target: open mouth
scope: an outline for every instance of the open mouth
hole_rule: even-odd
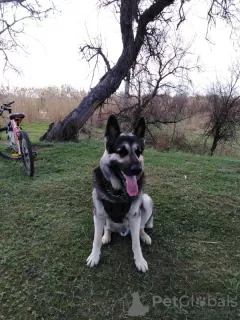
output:
[[[135,168],[135,172],[128,166],[121,166],[117,163],[116,162],[112,162],[110,167],[113,171],[118,177],[121,181],[125,187],[128,195],[131,197],[137,196],[139,189],[138,185],[137,180],[142,171],[141,169],[137,171],[141,171],[137,173]]]
[[[133,176],[126,175],[122,170],[121,173],[125,181],[126,188],[128,195],[132,197],[137,195],[138,193],[138,188],[137,179],[136,175],[131,175]]]

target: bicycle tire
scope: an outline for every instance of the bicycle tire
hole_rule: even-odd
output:
[[[22,160],[21,156],[15,157],[17,156],[12,156],[8,154],[4,153],[0,151],[0,156],[5,159],[10,160],[16,160],[14,161]]]
[[[21,158],[23,162],[25,170],[26,175],[32,177],[34,173],[34,158],[32,149],[32,145],[28,135],[25,131],[21,131],[20,144],[21,154]]]

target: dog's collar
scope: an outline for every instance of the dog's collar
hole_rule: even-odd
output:
[[[138,195],[134,197],[130,197],[125,189],[121,188],[120,190],[117,190],[113,188],[111,183],[106,177],[100,167],[97,167],[94,171],[94,185],[101,191],[102,195],[106,195],[109,199],[108,198],[109,201],[124,202],[130,202],[137,197],[138,197]],[[143,176],[142,174],[141,179],[141,181]]]
[[[104,165],[102,169],[103,177],[103,182],[105,189],[110,196],[115,198],[119,200],[119,199],[123,201],[123,202],[127,202],[129,201],[129,197],[127,193],[124,189],[117,190],[113,188],[111,183],[110,180],[111,174],[108,166],[106,165]]]
[[[118,190],[114,189],[109,181],[105,178],[104,185],[105,189],[110,196],[116,199],[120,200],[124,202],[128,202],[130,197],[129,196],[126,191],[122,189]]]

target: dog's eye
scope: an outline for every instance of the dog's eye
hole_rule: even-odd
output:
[[[141,153],[142,153],[140,149],[137,149],[135,152],[138,158],[139,156],[140,158]]]
[[[127,156],[128,152],[128,150],[124,147],[121,148],[117,150],[117,151],[120,156],[123,157]]]

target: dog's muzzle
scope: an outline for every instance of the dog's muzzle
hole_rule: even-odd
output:
[[[137,164],[133,164],[130,169],[131,174],[134,175],[139,175],[142,171],[142,167],[140,163],[135,163]]]

